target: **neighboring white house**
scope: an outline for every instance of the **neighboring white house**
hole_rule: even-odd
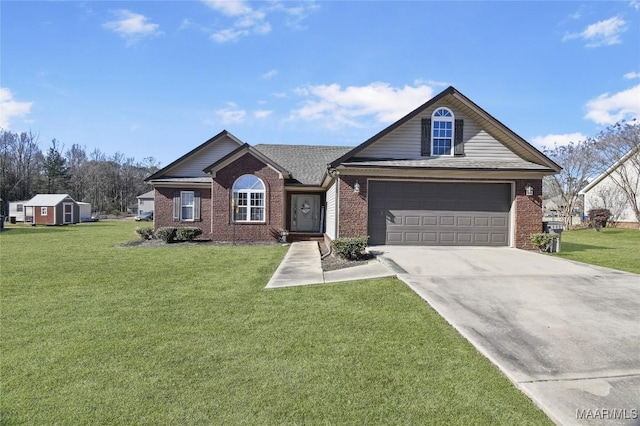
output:
[[[580,193],[584,198],[584,204],[585,214],[590,210],[596,208],[605,208],[610,210],[612,214],[612,219],[620,226],[634,228],[638,227],[638,220],[635,215],[631,205],[623,190],[616,184],[623,176],[635,194],[640,194],[640,150],[635,149],[625,155],[608,169],[588,184]],[[636,199],[636,203],[640,203],[640,199]]]
[[[25,215],[24,214],[24,204],[28,202],[28,200],[23,201],[19,201],[9,202],[9,212],[8,216],[11,221],[24,222]]]
[[[154,190],[145,193],[137,196],[138,202],[138,216],[146,212],[154,213]]]

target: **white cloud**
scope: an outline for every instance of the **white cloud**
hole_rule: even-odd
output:
[[[238,106],[234,103],[228,103],[228,107],[221,109],[215,111],[215,114],[221,119],[224,124],[237,123],[243,122],[246,115],[246,111],[238,108]]]
[[[640,84],[629,89],[613,94],[605,93],[587,102],[586,106],[588,111],[585,118],[599,124],[608,125],[614,124],[622,120],[629,120],[640,117]]]
[[[235,21],[231,27],[221,29],[211,34],[210,39],[219,43],[234,41],[251,34],[265,35],[271,31],[271,25],[265,21],[266,16],[265,12],[258,10],[254,10],[246,1],[240,0],[204,0],[204,3],[214,10],[226,16],[235,18]]]
[[[162,34],[159,30],[159,25],[148,22],[148,18],[143,15],[132,12],[126,9],[121,9],[113,12],[117,19],[103,24],[104,28],[112,31],[124,38],[128,40],[128,43],[133,43],[143,38],[155,36]]]
[[[30,113],[33,102],[20,102],[13,99],[13,95],[9,89],[2,87],[0,90],[0,128],[7,130],[11,129],[10,123],[10,119],[17,117],[24,117]]]
[[[577,143],[586,140],[587,138],[585,135],[579,132],[574,133],[564,134],[551,134],[544,136],[537,136],[532,138],[531,143],[535,146],[540,149],[548,148],[551,149],[555,146],[562,146],[567,145],[572,142]]]
[[[222,28],[217,30],[211,34],[210,39],[219,43],[231,42],[250,35],[266,35],[272,31],[272,26],[267,18],[267,14],[281,13],[285,15],[285,25],[300,29],[301,23],[310,13],[318,8],[314,1],[302,1],[291,7],[292,2],[285,3],[278,0],[271,0],[267,2],[256,2],[261,6],[257,9],[244,0],[201,0],[211,9],[232,20]]]
[[[597,22],[588,26],[585,30],[579,33],[571,33],[564,36],[563,41],[575,39],[582,39],[587,41],[586,47],[592,47],[607,46],[621,43],[620,35],[627,30],[626,22],[622,19],[618,17],[614,17]]]
[[[636,0],[632,0],[629,2],[629,6],[633,8],[637,11],[640,10],[640,1]]]
[[[290,114],[290,119],[315,120],[322,120],[330,127],[350,126],[359,127],[363,125],[359,120],[364,117],[373,116],[378,123],[390,123],[400,118],[430,99],[434,93],[432,87],[422,84],[397,88],[392,87],[387,83],[375,82],[365,86],[350,86],[343,89],[339,84],[309,86],[296,89],[296,95],[311,98],[303,102],[303,106]]]
[[[624,74],[623,78],[624,77],[626,79],[633,79],[640,78],[640,73],[638,72],[631,72]]]
[[[271,110],[255,110],[253,114],[255,118],[262,119],[269,117],[274,112]]]
[[[286,22],[286,26],[300,30],[304,29],[302,23],[311,13],[319,8],[316,2],[312,0],[299,3],[295,6],[291,6],[292,2],[287,2],[286,7],[284,2],[276,0],[271,0],[271,10],[284,12],[287,17]]]
[[[278,71],[274,69],[273,69],[262,75],[262,78],[265,79],[270,79],[274,77],[278,74]]]

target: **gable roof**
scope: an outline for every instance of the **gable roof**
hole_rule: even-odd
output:
[[[262,162],[275,169],[278,173],[282,174],[284,178],[288,178],[290,174],[289,171],[265,156],[249,144],[246,143],[236,149],[207,167],[202,171],[205,173],[215,174],[215,172],[221,169],[247,153],[253,156]]]
[[[182,156],[163,168],[159,170],[144,180],[146,182],[156,179],[164,175],[172,168],[185,160],[195,154],[199,152],[222,139],[226,137],[238,144],[238,146],[242,146],[243,142],[226,130],[224,130],[197,147]]]
[[[548,170],[559,172],[562,168],[556,163],[473,102],[452,86],[450,86],[427,102],[367,140],[331,163],[329,167],[334,168],[353,159],[359,153],[369,146],[403,125],[437,103],[445,100],[450,104],[471,117],[480,124],[483,129],[494,137],[507,145],[507,147],[527,162],[543,166]]]
[[[270,144],[258,144],[253,147],[278,164],[286,168],[290,173],[292,181],[288,184],[312,185],[316,185],[320,186],[327,172],[328,164],[332,161],[350,151],[353,147],[337,146],[288,145]]]
[[[591,182],[580,191],[580,194],[584,194],[592,189],[600,182],[612,173],[625,162],[631,159],[634,154],[640,156],[640,145],[636,145],[638,146],[634,147],[611,166],[605,171],[592,180]]]
[[[147,192],[137,196],[136,198],[140,199],[144,198],[145,199],[153,199],[155,196],[155,191],[153,190]]]
[[[53,206],[57,205],[61,202],[68,198],[75,202],[72,197],[68,194],[38,194],[24,204],[26,206]]]

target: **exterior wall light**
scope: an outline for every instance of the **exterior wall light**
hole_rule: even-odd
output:
[[[529,184],[527,184],[525,188],[525,195],[528,196],[532,196],[534,195],[534,191],[533,187]]]
[[[360,186],[358,182],[356,182],[353,189],[354,189],[354,193],[360,193]]]

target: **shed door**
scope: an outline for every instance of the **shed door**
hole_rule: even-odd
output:
[[[511,184],[497,183],[435,183],[417,182],[371,181],[369,185],[368,200],[368,228],[371,244],[412,245],[506,246],[509,242],[509,214],[511,202]]]
[[[72,223],[73,223],[73,204],[71,203],[63,203],[63,224]]]

